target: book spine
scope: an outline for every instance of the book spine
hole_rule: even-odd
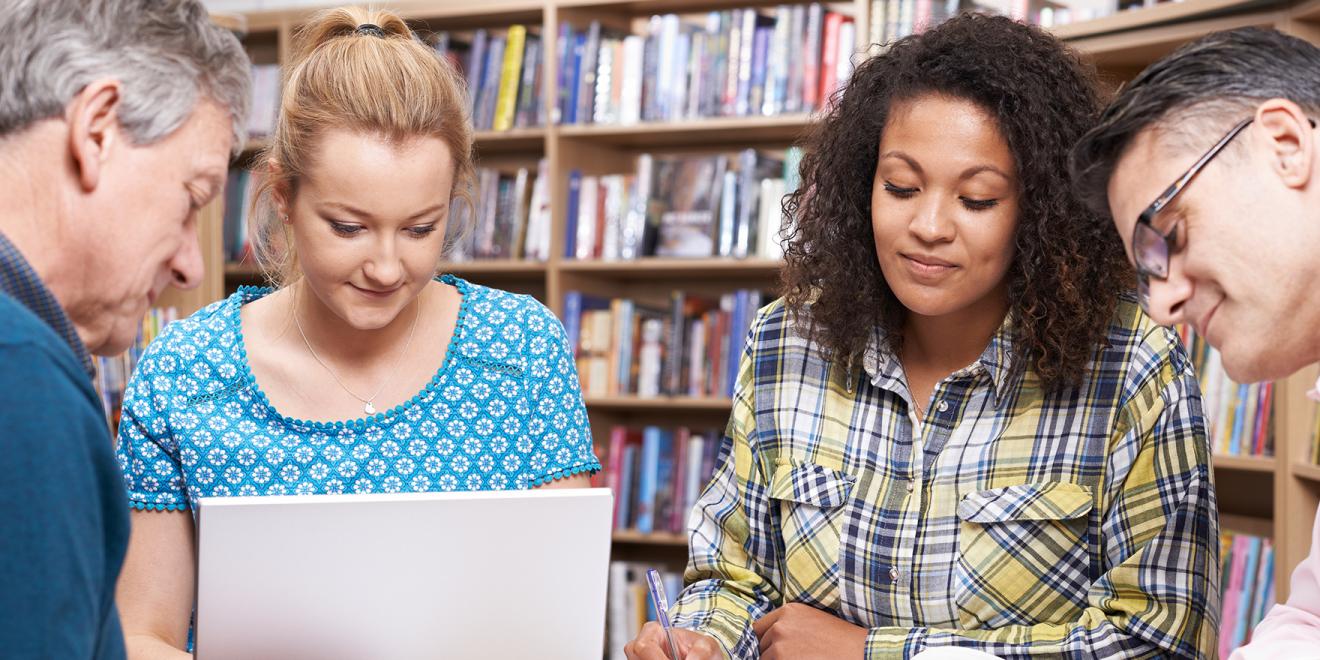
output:
[[[808,7],[805,34],[803,66],[803,81],[802,96],[803,110],[808,111],[816,109],[820,104],[819,94],[820,90],[820,73],[822,65],[821,58],[823,50],[822,40],[823,18],[823,7],[818,3],[813,3]]]
[[[539,124],[537,117],[541,102],[538,83],[542,66],[541,55],[542,43],[540,39],[530,35],[526,39],[521,70],[522,77],[517,95],[517,109],[515,113],[514,127],[523,128]]]
[[[492,127],[498,131],[506,131],[513,127],[515,113],[526,39],[526,27],[522,25],[513,25],[508,29],[501,71],[498,81],[498,95]]]
[[[566,215],[567,225],[565,233],[565,242],[564,257],[569,258],[577,258],[577,244],[580,193],[582,178],[581,170],[573,169],[568,176],[568,193],[566,203]]]
[[[819,74],[820,88],[818,97],[820,107],[828,108],[837,80],[837,58],[839,46],[839,34],[843,17],[837,13],[831,12],[826,16],[822,50],[821,70]]]
[[[581,63],[581,84],[577,96],[578,104],[576,116],[581,123],[589,123],[593,117],[593,111],[594,95],[601,41],[601,26],[599,21],[592,21],[586,36]]]
[[[638,475],[639,481],[637,515],[635,529],[642,533],[652,533],[654,529],[654,511],[656,500],[656,486],[661,438],[658,427],[646,427],[643,432],[642,459]]]

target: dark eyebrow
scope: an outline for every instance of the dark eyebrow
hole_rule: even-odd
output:
[[[1012,181],[1012,177],[1000,169],[990,164],[984,164],[971,167],[960,174],[960,180],[966,180],[984,172],[989,172],[1000,176],[1007,180]],[[906,153],[897,150],[893,150],[881,155],[880,159],[891,158],[896,158],[903,161],[919,174],[923,174],[923,169],[917,161]]]
[[[350,205],[337,202],[323,202],[324,206],[335,208],[360,218],[367,219],[374,219],[375,216],[368,212],[357,208]],[[420,211],[407,218],[408,221],[416,220],[439,211],[445,208],[446,204],[442,203],[438,203]]]

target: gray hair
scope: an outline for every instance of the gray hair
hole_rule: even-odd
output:
[[[1070,165],[1076,189],[1092,209],[1108,218],[1107,188],[1117,163],[1136,136],[1147,128],[1162,131],[1161,137],[1170,138],[1174,148],[1208,147],[1217,132],[1250,115],[1256,104],[1274,98],[1290,99],[1311,114],[1320,110],[1320,49],[1304,40],[1274,30],[1250,27],[1210,34],[1183,46],[1141,72],[1106,108],[1096,126],[1083,136],[1072,150]]]
[[[118,121],[134,144],[148,144],[170,135],[188,119],[201,96],[207,97],[227,110],[232,122],[235,154],[242,148],[251,93],[250,63],[235,35],[211,22],[207,11],[198,0],[2,0],[0,8],[0,84],[0,138],[16,133],[37,121],[61,116],[70,100],[95,79],[116,78],[123,87],[117,114]]]

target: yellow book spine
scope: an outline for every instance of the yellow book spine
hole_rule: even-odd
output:
[[[521,69],[526,37],[526,27],[521,25],[513,25],[509,29],[506,41],[503,64],[500,79],[500,86],[496,104],[496,111],[493,123],[493,130],[504,131],[512,128],[516,109],[518,88],[521,80]]]

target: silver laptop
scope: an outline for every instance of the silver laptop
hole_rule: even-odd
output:
[[[612,504],[609,489],[557,489],[549,490],[431,494],[290,496],[201,498],[198,509],[198,582],[195,644],[199,660],[258,659],[311,660],[515,659],[522,658],[579,660],[602,657]]]

